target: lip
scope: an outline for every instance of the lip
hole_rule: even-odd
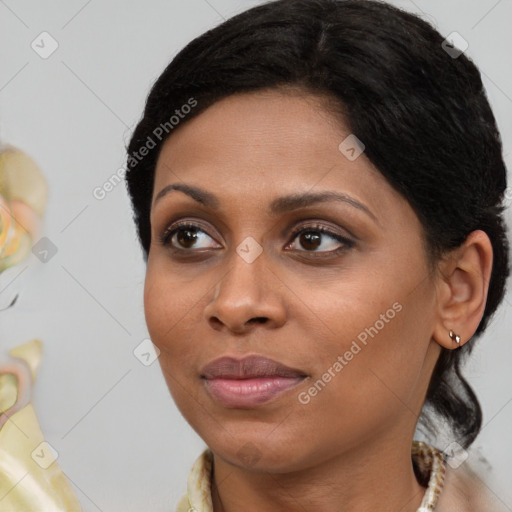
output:
[[[308,376],[303,371],[290,367],[271,359],[253,354],[242,359],[231,357],[223,357],[215,360],[205,366],[201,372],[201,376],[210,395],[225,406],[232,408],[252,408],[265,403],[287,391],[293,388],[303,381]]]

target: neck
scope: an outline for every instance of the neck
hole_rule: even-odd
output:
[[[411,459],[411,441],[406,443],[395,438],[370,442],[337,456],[326,459],[314,466],[279,474],[266,471],[251,471],[231,464],[214,455],[214,472],[212,482],[212,499],[214,512],[233,512],[243,510],[249,512],[315,512],[319,510],[326,512],[372,512],[376,510],[388,511],[415,512],[421,503],[425,489],[416,480]]]

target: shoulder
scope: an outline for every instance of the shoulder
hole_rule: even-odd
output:
[[[484,472],[476,470],[467,464],[464,464],[455,469],[447,466],[443,491],[441,492],[436,510],[440,512],[504,512],[509,511],[508,507],[500,500],[498,496],[491,491],[487,484],[487,479]]]

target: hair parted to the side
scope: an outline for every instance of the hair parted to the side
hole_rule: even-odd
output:
[[[481,428],[482,414],[477,398],[461,373],[461,362],[470,352],[503,298],[509,270],[508,242],[502,214],[506,180],[500,136],[477,69],[464,54],[455,59],[442,49],[443,37],[430,25],[416,16],[384,3],[371,0],[277,0],[258,6],[233,17],[192,41],[177,54],[155,83],[148,97],[143,116],[135,130],[128,147],[127,183],[145,261],[150,247],[151,235],[149,218],[156,162],[163,143],[174,132],[169,127],[164,136],[156,137],[154,131],[193,98],[195,106],[180,117],[178,128],[218,100],[233,94],[280,87],[290,87],[328,99],[334,113],[365,145],[365,154],[392,186],[408,200],[422,223],[429,260],[434,264],[447,252],[461,245],[472,231],[480,229],[489,235],[493,250],[493,266],[485,312],[473,339],[456,350],[443,349],[434,371],[427,394],[422,420],[427,425],[435,425],[435,418],[425,414],[430,408],[450,423],[456,441],[466,448],[472,443]],[[154,145],[144,158],[134,159],[132,155],[147,143],[149,137]]]

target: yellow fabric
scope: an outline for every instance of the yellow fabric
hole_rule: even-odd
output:
[[[41,445],[44,440],[33,406],[29,404],[13,415],[0,432],[0,511],[5,512],[35,511],[54,512],[81,512],[81,507],[68,481],[55,460],[46,468],[39,465],[34,459],[40,458],[45,465],[54,458],[46,445]]]
[[[0,157],[0,195],[4,197],[8,202],[19,200],[27,204],[42,218],[46,206],[48,190],[46,181],[38,166],[30,156],[18,149],[10,146],[1,148]]]
[[[18,394],[17,391],[17,384],[16,377],[11,374],[0,374],[0,414],[1,414],[9,410],[16,403]]]
[[[42,341],[35,339],[18,347],[12,348],[9,352],[10,356],[23,360],[28,366],[32,376],[32,380],[35,381],[42,357]]]
[[[42,346],[40,340],[34,340],[10,351],[10,358],[0,360],[0,404],[7,409],[7,415],[0,415],[3,424],[0,429],[0,512],[81,512],[81,506],[69,482],[59,466],[49,444],[45,442],[34,408],[30,402],[20,404],[20,400],[30,400],[30,393],[20,391],[22,384],[26,390],[30,391],[41,358]],[[14,374],[17,368],[21,370]]]
[[[56,461],[58,455],[44,439],[35,411],[31,403],[32,388],[42,356],[42,344],[38,339],[11,350],[8,356],[0,354],[0,512],[81,512],[81,507],[70,484]],[[0,272],[21,262],[30,254],[33,240],[37,237],[47,198],[47,183],[36,163],[25,153],[13,147],[0,147]]]
[[[0,147],[0,272],[21,262],[30,254],[34,240],[39,236],[41,221],[45,209],[47,198],[47,186],[45,178],[34,161],[25,153],[13,147]]]

